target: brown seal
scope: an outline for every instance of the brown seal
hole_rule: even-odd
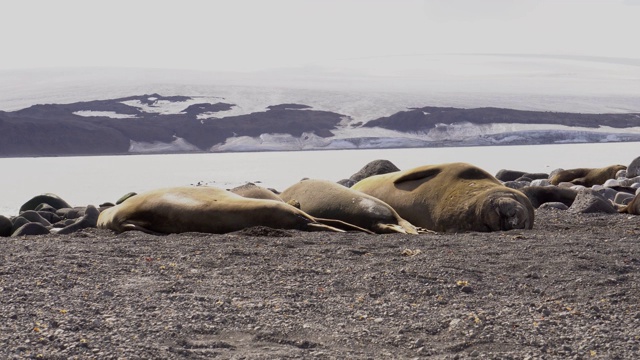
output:
[[[564,204],[568,207],[572,205],[579,191],[573,189],[555,186],[525,186],[525,187],[518,189],[528,197],[535,209],[538,208],[544,203],[553,202],[560,202]]]
[[[472,165],[464,163],[451,163],[438,165],[424,166],[399,172],[369,177],[355,184],[353,188],[378,198],[392,206],[400,216],[415,225],[436,231],[447,232],[474,231],[491,231],[517,229],[531,229],[534,221],[534,209],[528,198],[521,192],[503,185],[494,177],[485,171]]]
[[[301,210],[315,217],[341,220],[372,231],[376,233],[401,233],[418,234],[417,229],[407,221],[401,218],[393,208],[384,202],[374,197],[330,181],[324,180],[305,179],[284,190],[279,196],[288,203],[295,201],[300,205]]]
[[[272,200],[283,201],[275,192],[271,190],[257,185],[253,183],[246,183],[246,184],[239,186],[229,190],[231,192],[247,198]]]
[[[551,177],[550,181],[552,185],[557,185],[563,182],[569,182],[575,185],[582,185],[586,187],[591,187],[595,185],[600,185],[605,184],[606,180],[615,178],[617,172],[621,170],[625,170],[627,167],[623,165],[611,165],[611,166],[600,168],[581,168],[561,170]]]
[[[634,215],[640,215],[640,195],[636,195],[626,206],[622,207],[619,211],[621,213],[626,213]]]
[[[157,189],[131,197],[124,202],[103,211],[98,218],[97,228],[110,229],[119,232],[130,230],[137,230],[154,234],[180,233],[185,232],[226,233],[256,226],[264,226],[282,229],[294,229],[310,231],[327,231],[342,232],[342,230],[332,226],[338,222],[314,218],[300,210],[283,202],[269,200],[245,198],[225,190],[213,187],[199,186],[201,187],[180,187]],[[352,226],[351,230],[362,230]]]

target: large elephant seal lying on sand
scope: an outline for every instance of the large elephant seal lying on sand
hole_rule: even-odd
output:
[[[401,218],[391,206],[374,197],[327,180],[319,180],[305,179],[293,185],[282,192],[280,196],[285,202],[298,201],[301,210],[315,217],[341,220],[372,231],[376,233],[401,233],[418,234],[417,229],[407,221]]]
[[[417,226],[440,232],[483,231],[491,231],[517,229],[531,229],[534,221],[534,209],[528,198],[520,192],[502,185],[496,178],[481,169],[466,163],[451,163],[438,165],[424,166],[408,170],[366,178],[355,184],[352,188],[376,197],[391,205],[401,217]]]
[[[298,209],[283,202],[269,200],[245,198],[241,196],[219,188],[218,187],[179,187],[159,189],[136,195],[119,204],[103,211],[98,218],[98,228],[110,229],[119,232],[130,230],[138,230],[149,233],[158,234],[180,233],[184,232],[227,233],[255,226],[263,226],[282,229],[294,229],[310,231],[343,231],[325,223],[339,223],[331,220],[316,219]],[[356,227],[350,226],[356,231]]]
[[[594,185],[600,185],[605,184],[606,180],[615,178],[618,171],[627,169],[627,167],[623,165],[613,165],[603,168],[578,168],[558,171],[550,180],[551,184],[556,185],[560,184],[562,182],[569,182],[575,185],[582,185],[586,187],[591,187]]]

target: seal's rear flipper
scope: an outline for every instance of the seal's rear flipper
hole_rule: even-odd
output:
[[[340,229],[346,231],[357,231],[364,232],[370,234],[375,234],[374,232],[357,226],[340,220],[333,219],[319,218],[314,218],[317,222],[327,226]],[[310,223],[309,225],[314,224]]]
[[[153,231],[141,226],[134,223],[124,222],[121,227],[120,232],[131,231],[140,231],[148,234],[155,235],[166,235],[166,234]]]
[[[319,223],[308,223],[307,226],[308,226],[307,230],[310,231],[321,231],[340,232],[345,232],[347,231],[343,230],[327,225]]]

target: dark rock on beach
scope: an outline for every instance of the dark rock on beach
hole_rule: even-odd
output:
[[[14,237],[26,236],[41,235],[49,234],[50,232],[46,226],[37,222],[27,222],[15,230],[11,236]]]
[[[391,162],[387,160],[374,160],[365,165],[364,167],[350,177],[349,179],[355,183],[363,179],[371,176],[389,173],[401,170],[395,165]]]
[[[54,194],[45,194],[41,195],[37,195],[22,205],[19,211],[21,212],[29,210],[35,210],[42,204],[46,204],[55,209],[68,208],[72,207],[68,203],[56,195]]]
[[[2,215],[0,215],[0,237],[6,237],[11,235],[12,231],[13,224],[10,219]]]
[[[95,228],[97,224],[98,218],[100,214],[99,210],[95,207],[91,205],[86,207],[83,216],[73,223],[64,227],[58,231],[58,234],[69,234],[83,229],[90,228]]]

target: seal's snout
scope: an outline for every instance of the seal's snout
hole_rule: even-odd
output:
[[[509,198],[501,198],[498,202],[497,209],[500,219],[500,230],[523,229],[527,229],[531,228],[531,224],[526,206],[515,199]]]

